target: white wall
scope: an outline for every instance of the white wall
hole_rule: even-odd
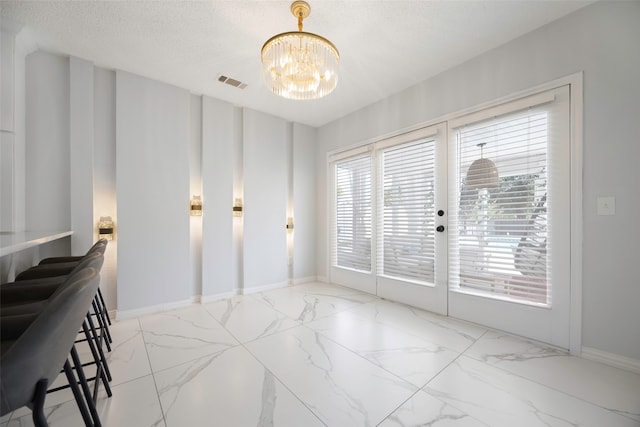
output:
[[[69,95],[69,59],[44,52],[34,52],[26,57],[25,126],[25,229],[33,231],[71,230],[70,196]],[[70,254],[70,239],[64,239],[40,247],[37,257]]]
[[[14,212],[15,186],[14,179],[15,173],[14,169],[15,157],[15,124],[14,120],[15,106],[14,96],[15,88],[15,28],[7,23],[3,22],[0,34],[0,71],[0,115],[0,201],[0,231],[9,232],[14,231]]]
[[[243,290],[249,292],[256,289],[288,284],[287,236],[285,227],[287,215],[288,191],[287,133],[287,122],[282,119],[249,109],[244,109],[243,126],[244,209],[243,218],[244,222],[243,235]]]
[[[71,225],[70,200],[70,159],[69,136],[69,63],[67,58],[43,52],[34,52],[27,57],[26,86],[26,224],[27,230],[69,230]]]
[[[395,95],[318,129],[317,170],[318,217],[317,266],[319,275],[326,275],[327,268],[326,167],[326,153],[338,147],[350,145],[416,125],[584,70],[584,174],[583,346],[640,360],[640,340],[637,332],[640,325],[640,312],[637,308],[640,295],[636,270],[638,259],[636,243],[640,238],[640,229],[637,225],[637,213],[640,209],[640,193],[637,189],[638,176],[636,164],[640,156],[640,134],[637,122],[640,115],[640,51],[636,41],[640,39],[640,2],[598,2]],[[616,195],[616,215],[612,217],[596,215],[596,197],[604,195]]]
[[[316,162],[315,158],[316,144],[316,129],[295,123],[293,127],[292,156],[292,178],[293,190],[292,197],[294,221],[293,240],[293,283],[315,280],[316,276],[316,202]]]
[[[1,179],[0,206],[0,227],[1,231],[17,232],[26,230],[26,120],[27,104],[26,93],[27,79],[26,70],[27,56],[36,49],[30,32],[21,25],[2,17],[1,24],[2,48],[0,52],[0,59],[2,79],[2,88],[1,92],[2,104],[0,169]],[[39,261],[41,257],[55,254],[60,252],[67,254],[70,248],[69,237],[65,239],[3,257],[0,260],[0,279],[4,282],[13,278],[15,274],[29,267]],[[47,154],[47,150],[41,151],[35,150],[30,152],[37,157],[34,161],[44,161],[38,157]],[[31,94],[30,103],[39,102],[37,94]],[[51,141],[55,150],[55,144],[64,143],[64,138]],[[45,209],[45,207],[32,202],[31,208]],[[46,115],[46,108],[38,111]],[[52,209],[58,211],[57,202]],[[56,179],[50,173],[49,179]],[[62,117],[66,113],[63,108]],[[34,123],[40,123],[37,118]],[[49,174],[49,168],[44,172]]]
[[[234,293],[239,284],[236,265],[237,256],[235,251],[234,222],[232,215],[232,208],[234,189],[235,149],[235,120],[234,107],[229,103],[203,96],[202,115],[203,213],[202,280],[202,296],[227,295]]]
[[[83,253],[98,237],[97,223],[99,216],[111,216],[115,223],[115,237],[108,246],[101,276],[101,287],[109,309],[116,309],[125,316],[167,308],[197,300],[200,295],[211,300],[239,292],[289,284],[290,279],[301,281],[315,279],[315,226],[313,160],[315,130],[233,105],[129,74],[95,67],[90,61],[38,51],[30,55],[29,32],[21,31],[24,40],[16,44],[14,84],[15,102],[16,143],[10,149],[17,172],[5,172],[16,180],[7,187],[14,195],[2,195],[3,207],[14,196],[15,230],[74,230],[74,236],[21,255],[18,263],[12,261],[18,272],[45,256]],[[290,211],[296,210],[295,272],[287,263],[285,219]],[[188,199],[195,194],[203,195],[204,217],[188,216]],[[231,207],[237,196],[252,208],[245,227],[245,217],[233,218]],[[3,65],[11,52],[7,47],[2,51]],[[2,258],[3,276],[10,263]]]
[[[131,310],[189,300],[193,297],[191,285],[193,281],[190,260],[188,147],[190,134],[190,95],[188,91],[124,72],[117,71],[116,79],[116,175],[118,207],[118,310]]]
[[[37,208],[29,219],[34,229],[72,229],[75,235],[73,252],[68,241],[26,256],[22,270],[43,256],[84,252],[97,237],[97,223],[99,216],[111,216],[115,223],[115,238],[108,246],[100,284],[109,309],[116,309],[124,316],[159,310],[203,298],[214,299],[237,293],[315,279],[315,225],[313,161],[315,130],[254,111],[246,111],[225,102],[191,94],[184,90],[123,72],[102,69],[81,58],[67,58],[41,51],[28,56],[26,110],[29,122],[25,172],[28,206]],[[288,266],[286,218],[295,209],[298,237],[292,253],[295,267]],[[194,194],[202,194],[204,209],[203,217],[188,216],[188,200]],[[237,197],[244,199],[245,209],[243,217],[233,218],[231,207]],[[56,197],[42,199],[49,192]],[[247,206],[252,208],[247,220]]]
[[[94,67],[94,109],[93,130],[94,134],[93,167],[93,221],[91,225],[94,240],[98,238],[97,227],[98,221],[101,216],[111,216],[115,226],[114,240],[110,241],[107,247],[101,273],[100,287],[108,309],[113,310],[117,308],[117,262],[118,230],[116,184],[116,73],[112,71]]]
[[[194,196],[199,196],[202,198],[202,137],[202,96],[190,95],[190,134],[188,152],[188,158],[190,198]],[[202,230],[203,220],[201,216],[191,216],[189,221],[190,229],[190,256],[191,268],[193,280],[191,290],[191,295],[202,295]]]
[[[71,57],[69,61],[69,72],[70,90],[69,111],[70,128],[69,132],[70,156],[70,195],[71,229],[75,231],[71,237],[71,249],[73,254],[83,254],[92,246],[95,240],[94,233],[94,205],[93,201],[94,185],[93,181],[94,165],[94,68],[91,62],[79,58]]]
[[[14,66],[15,66],[14,83],[14,125],[15,129],[14,150],[14,220],[13,225],[15,231],[22,231],[26,229],[26,177],[25,173],[26,167],[26,76],[26,59],[27,55],[36,50],[36,46],[31,37],[30,33],[25,30],[21,30],[16,36],[14,47],[15,51]]]

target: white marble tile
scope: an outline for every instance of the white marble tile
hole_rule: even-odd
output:
[[[165,427],[164,420],[152,376],[147,376],[113,387],[113,397],[101,396],[98,400],[97,409],[102,425],[106,427]],[[75,400],[73,400],[45,409],[45,414],[50,427],[83,427],[84,423]],[[7,427],[33,427],[31,414],[18,418],[12,418]]]
[[[8,413],[1,417],[0,418],[0,425],[1,427],[5,427],[8,423],[12,415],[12,413]]]
[[[477,419],[493,427],[533,426],[588,426],[599,427],[606,426],[627,427],[638,426],[638,422],[585,401],[468,357],[462,356],[448,367],[424,388],[426,392]]]
[[[384,370],[305,326],[301,326],[248,343],[246,347],[290,390],[328,426],[375,426],[416,391],[416,387]]]
[[[376,322],[382,325],[388,325],[402,330],[406,333],[415,335],[434,343],[462,353],[484,333],[486,329],[472,324],[425,311],[417,308],[384,300],[378,300],[353,308],[349,310],[357,315]]]
[[[376,426],[557,426],[640,427],[640,376],[533,343],[449,318],[391,302],[347,288],[318,283],[309,283],[141,318],[116,322],[112,325],[113,351],[107,354],[114,379],[112,383],[113,397],[108,400],[101,386],[98,406],[104,426],[210,426]],[[45,406],[51,426],[75,427],[84,425],[70,390],[48,395]],[[22,408],[0,419],[0,427],[32,426],[31,412]],[[88,360],[88,350],[80,349],[82,360]],[[63,374],[55,383],[67,384]]]
[[[140,318],[144,338],[152,370],[156,372],[207,355],[238,345],[237,341],[200,305],[194,305],[187,308]]]
[[[113,341],[111,345],[112,351],[108,352],[105,345],[103,348],[109,369],[112,375],[112,386],[127,382],[150,374],[151,370],[139,320],[136,318],[132,319],[114,321],[109,329],[111,333]],[[87,345],[83,344],[78,350],[81,360],[86,361],[94,360]],[[95,372],[95,368],[87,367],[87,374],[93,376]]]
[[[308,327],[353,351],[375,364],[417,386],[422,387],[439,372],[457,357],[459,353],[433,343],[419,336],[406,333],[399,329],[358,316],[349,311],[344,311],[307,324]]]
[[[566,352],[508,335],[492,332],[486,334],[465,353],[468,356],[585,400],[589,402],[634,419],[640,423],[640,375],[581,358],[570,356]]]
[[[130,319],[123,321],[116,321],[111,325],[110,330],[113,338],[112,351],[108,352],[105,345],[103,349],[112,376],[111,387],[151,373],[145,345],[143,341],[138,319]],[[66,402],[75,400],[70,388],[47,394],[45,402],[45,408],[54,407]],[[86,342],[75,343],[80,359],[83,363],[93,361],[93,357]],[[65,374],[60,373],[50,388],[68,385]],[[96,371],[95,364],[83,367],[84,373],[87,378],[95,376]],[[21,417],[32,412],[25,407],[16,410],[16,416]],[[101,384],[100,393],[106,395],[105,390]],[[78,338],[85,338],[84,333],[79,333]],[[93,383],[89,383],[92,388]]]
[[[241,342],[246,342],[284,330],[299,325],[300,322],[289,318],[260,301],[249,296],[240,295],[229,299],[218,301],[204,305],[205,309],[211,313],[214,318],[228,331],[237,339]]]
[[[249,295],[260,300],[276,310],[286,315],[290,318],[302,322],[308,322],[370,301],[376,297],[346,288],[338,287],[332,291],[328,291],[326,286],[310,284],[305,284]]]
[[[344,300],[350,301],[356,304],[360,304],[380,299],[377,296],[346,287],[332,284],[316,282],[303,283],[305,284],[296,285],[291,288],[294,291],[310,295],[340,298]]]
[[[115,362],[108,361],[112,374],[111,386],[135,378],[149,374],[150,372],[146,350],[140,333],[138,319],[131,319],[117,326],[121,322],[114,322],[113,331],[116,335],[111,352],[107,352],[106,347],[104,349],[107,359],[115,357]],[[46,394],[44,408],[53,408],[70,401],[75,402],[73,394],[69,388]],[[121,346],[125,349],[130,346],[132,342],[124,342],[128,336],[136,335],[136,330],[138,341],[136,346],[137,357],[118,363],[117,359],[122,355],[123,351],[116,351],[116,347]],[[75,343],[80,359],[84,363],[94,361],[86,342]],[[66,386],[68,382],[65,374],[61,372],[49,389]],[[21,418],[32,413],[26,406],[15,411],[14,418]],[[83,368],[84,373],[87,378],[94,376],[96,371],[95,365],[90,365]],[[80,332],[77,339],[84,339],[86,335]],[[100,385],[100,393],[105,393],[104,388]],[[92,382],[89,387],[94,387]],[[69,360],[72,365],[71,359],[69,355]]]
[[[441,427],[488,427],[488,425],[449,405],[431,396],[424,391],[420,390],[392,414],[385,419],[378,427],[395,427],[418,426]]]
[[[165,425],[159,398],[156,390],[154,378],[150,375],[113,387],[113,394],[112,398],[100,397],[97,408],[102,424],[107,427],[160,427]]]
[[[44,408],[54,408],[66,402],[74,401],[74,397],[72,391],[68,388],[51,393],[48,393],[45,399]],[[65,374],[61,372],[49,388],[55,388],[68,385],[68,382]],[[15,410],[12,419],[17,418],[21,418],[32,413],[26,406]]]
[[[155,374],[158,389],[168,427],[220,425],[218,426],[323,426],[317,417],[307,408],[288,390],[243,347],[239,346]]]

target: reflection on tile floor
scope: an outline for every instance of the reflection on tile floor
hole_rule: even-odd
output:
[[[314,283],[254,294],[113,323],[114,347],[108,355],[112,377],[113,398],[107,399],[103,391],[97,407],[104,425],[117,427],[264,426],[512,426],[640,426],[640,375],[570,356],[563,352],[483,328],[391,302],[339,286]],[[70,393],[57,393],[46,398],[46,415],[51,426],[69,427],[84,425]],[[33,426],[28,408],[0,418],[0,427]]]

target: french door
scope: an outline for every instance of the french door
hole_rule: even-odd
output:
[[[404,134],[332,156],[329,160],[333,205],[330,281],[431,311],[474,322],[569,349],[570,330],[571,172],[569,88],[565,86],[453,119],[442,124]]]
[[[570,177],[571,164],[569,114],[569,88],[566,86],[475,113],[449,122],[449,220],[449,279],[448,314],[453,316],[569,349],[570,329],[570,202],[571,198]],[[496,173],[494,182],[481,182],[480,176],[472,172],[474,162],[486,163],[490,160]],[[487,170],[475,171],[486,175]]]
[[[341,153],[330,158],[334,207],[333,211],[331,281],[390,299],[442,314],[447,313],[446,222],[447,188],[446,156],[446,126],[442,124],[400,135],[369,146]]]

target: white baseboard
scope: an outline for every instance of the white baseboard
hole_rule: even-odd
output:
[[[200,302],[200,296],[194,296],[192,298],[180,301],[150,306],[129,310],[116,310],[116,320],[120,320],[143,316],[187,307],[196,303]]]
[[[268,291],[270,290],[282,288],[286,287],[291,285],[287,282],[283,282],[266,285],[254,287],[246,288],[239,289],[239,294],[245,295],[250,294]]]
[[[231,291],[222,293],[203,296],[200,297],[200,300],[201,304],[205,304],[218,301],[221,300],[231,298],[240,294],[239,290],[238,289]]]
[[[217,301],[239,295],[257,293],[290,286],[289,282],[283,282],[263,286],[241,289],[236,289],[232,291],[210,295],[198,295],[186,300],[169,303],[150,306],[129,310],[115,310],[110,313],[110,317],[118,320],[122,320],[183,308],[187,307],[194,304],[204,304]],[[310,278],[310,282],[316,278]]]
[[[581,354],[583,358],[603,363],[615,367],[623,369],[640,374],[640,360],[626,357],[596,349],[595,348],[583,347]]]
[[[324,276],[316,276],[316,281],[324,283],[330,283],[328,277]]]
[[[212,295],[200,295],[194,296],[190,299],[129,310],[113,310],[109,312],[110,317],[117,320],[127,319],[187,307],[193,304],[205,304],[229,298],[238,295],[244,295],[258,293],[290,286],[313,282],[319,282],[328,283],[325,277],[311,276],[300,278],[295,279],[290,282],[284,282],[255,287],[239,289]]]
[[[307,276],[309,277],[295,278],[292,281],[293,286],[294,285],[298,285],[317,281],[317,277],[315,276]]]

